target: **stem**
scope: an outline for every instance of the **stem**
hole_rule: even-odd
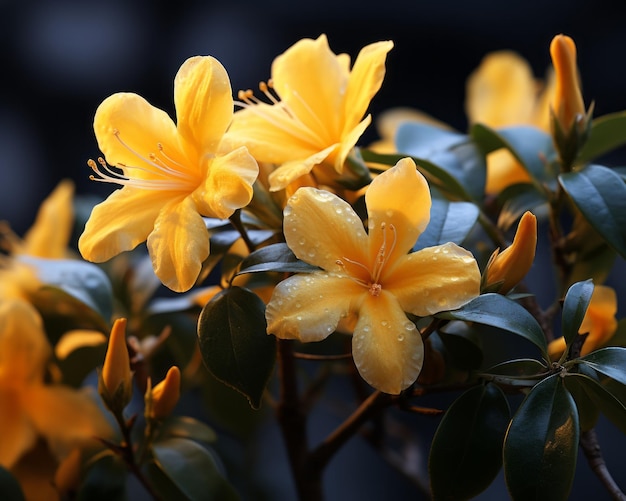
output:
[[[241,221],[241,210],[237,209],[230,217],[229,219],[231,223],[240,234],[250,253],[254,251],[256,247],[250,239],[244,226]]]
[[[612,499],[622,501],[626,500],[626,495],[622,492],[610,473],[605,462],[598,442],[595,430],[591,429],[582,433],[580,439],[580,444],[591,468],[611,495]]]

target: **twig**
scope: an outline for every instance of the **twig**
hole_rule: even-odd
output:
[[[582,433],[580,439],[580,443],[591,469],[598,477],[610,494],[614,500],[626,501],[626,495],[622,492],[610,473],[605,462],[598,442],[595,430],[591,429]]]

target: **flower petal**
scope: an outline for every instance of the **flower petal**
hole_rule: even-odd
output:
[[[284,210],[284,232],[287,244],[299,259],[320,267],[328,271],[342,271],[336,261],[347,259],[361,263],[366,263],[367,237],[360,219],[348,203],[330,192],[309,187],[299,189],[289,200]]]
[[[342,137],[350,131],[362,118],[365,114],[373,97],[381,87],[385,74],[385,62],[387,54],[393,47],[393,42],[388,41],[374,43],[362,48],[356,59],[349,77],[344,107],[345,116],[343,126]]]
[[[581,351],[582,356],[606,344],[615,332],[618,325],[617,319],[614,317],[617,313],[617,296],[615,290],[609,286],[597,285],[594,290],[586,313],[579,329],[579,333],[589,333]]]
[[[24,454],[34,446],[36,439],[36,433],[34,428],[26,416],[22,411],[22,402],[23,398],[18,390],[14,388],[4,388],[0,385],[0,430],[2,430],[2,444],[0,447],[0,466],[7,468],[11,468],[19,459]]]
[[[382,173],[373,180],[366,193],[365,198],[368,212],[370,245],[369,249],[371,262],[373,263],[384,241],[388,250],[394,241],[393,251],[389,254],[388,260],[391,264],[400,256],[406,254],[414,245],[418,237],[425,229],[430,219],[431,198],[428,185],[424,177],[419,173],[413,160],[409,158],[403,158],[394,167]],[[393,231],[393,236],[389,237],[389,230]],[[381,226],[385,223],[385,229]]]
[[[387,292],[383,291],[378,297],[368,295],[358,311],[359,318],[354,332],[352,345],[354,361],[359,372],[365,381],[375,388],[386,393],[397,394],[415,382],[423,366],[424,348],[421,336],[415,325],[407,318],[396,298]]]
[[[267,177],[270,184],[270,191],[278,191],[284,189],[290,184],[306,174],[310,173],[314,166],[321,163],[337,148],[338,144],[334,144],[321,151],[315,153],[304,160],[298,160],[285,163],[277,168]]]
[[[343,169],[346,159],[364,132],[371,122],[371,115],[368,115],[364,120],[359,123],[342,138],[341,146],[335,158],[335,171],[339,174],[343,172]]]
[[[181,156],[175,124],[165,112],[151,105],[142,97],[133,93],[117,93],[104,100],[97,109],[94,120],[94,129],[100,150],[104,153],[107,161],[110,165],[116,166],[120,164],[133,167],[146,168],[142,170],[136,168],[128,169],[130,176],[137,179],[154,177],[154,169],[149,160],[149,156],[158,152],[160,144],[170,157],[182,164],[189,163]]]
[[[487,164],[487,170],[485,192],[491,195],[496,195],[502,192],[507,187],[519,183],[531,183],[531,178],[528,172],[515,158],[509,150],[502,148],[489,153],[486,158]]]
[[[452,243],[448,243],[443,245],[427,248],[400,258],[393,270],[385,279],[384,289],[396,296],[403,310],[422,317],[442,311],[456,309],[478,296],[480,292],[480,271],[472,253]]]
[[[162,209],[155,222],[154,229],[148,238],[147,245],[155,273],[164,285],[176,292],[185,292],[193,286],[199,275],[203,261],[209,256],[209,239],[207,229],[203,219],[198,213],[195,205],[190,196],[180,201],[174,201],[169,203]]]
[[[253,191],[252,186],[258,175],[258,164],[245,147],[241,147],[225,155],[216,157],[210,161],[207,174],[202,185],[192,195],[198,210],[203,216],[224,219],[230,217],[234,211],[247,205],[251,200]]]
[[[477,70],[468,77],[466,92],[466,112],[470,123],[481,123],[493,127],[497,127],[532,124],[533,117],[537,96],[537,85],[529,64],[516,53],[508,51],[499,51],[486,55]]]
[[[288,278],[277,285],[266,310],[267,332],[283,339],[298,339],[304,342],[320,341],[335,331],[340,321],[348,316],[354,309],[353,303],[367,293],[365,289],[347,278],[323,272],[315,272],[308,274],[299,274]]]
[[[341,116],[337,113],[341,108],[343,93],[348,81],[348,74],[345,67],[329,47],[326,35],[321,35],[315,40],[303,38],[274,60],[271,71],[274,88],[281,99],[296,116],[312,130],[316,131],[322,138],[327,138],[323,146],[336,141],[331,138],[339,138],[342,131],[339,129]]]
[[[228,75],[221,63],[211,56],[196,56],[186,60],[180,68],[175,78],[174,85],[174,99],[177,116],[178,132],[188,145],[196,147],[199,157],[208,152],[215,152],[221,138],[232,119],[234,107],[230,82]]]
[[[131,250],[144,241],[153,229],[156,217],[171,193],[158,190],[140,190],[127,186],[114,192],[103,202],[94,207],[78,243],[79,249],[84,258],[93,262],[103,262],[122,252]]]

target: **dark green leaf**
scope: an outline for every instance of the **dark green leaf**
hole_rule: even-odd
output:
[[[626,385],[626,348],[620,347],[606,347],[588,354],[578,360],[598,372],[607,376],[625,385]]]
[[[531,184],[517,183],[506,188],[499,194],[498,199],[502,205],[497,224],[503,231],[507,231],[526,211],[536,212],[539,208],[547,203],[546,195]]]
[[[502,464],[502,446],[505,434],[510,418],[510,410],[505,396],[497,386],[490,384],[474,387],[463,394],[450,406],[443,418],[434,436],[429,457],[429,470],[433,500],[449,500],[468,499],[477,495],[488,487],[496,476]]]
[[[262,396],[274,366],[276,353],[276,339],[266,333],[265,306],[262,300],[249,290],[238,287],[232,287],[219,293],[203,308],[198,321],[198,334],[201,353],[205,364],[216,378],[246,395],[252,406],[257,409],[260,405]]]
[[[540,361],[533,359],[518,359],[504,362],[496,365],[484,371],[485,373],[498,375],[518,377],[533,376],[546,371],[547,369]]]
[[[568,346],[575,339],[578,334],[579,329],[588,307],[594,288],[593,282],[590,280],[582,282],[578,282],[572,285],[568,290],[564,299],[562,315],[562,332]]]
[[[435,317],[453,320],[458,320],[474,322],[499,328],[526,338],[538,347],[547,358],[547,344],[542,329],[532,315],[519,304],[499,294],[490,293],[481,295],[459,309],[447,312],[437,313]]]
[[[26,499],[18,482],[8,470],[0,466],[0,494],[1,492],[3,501],[23,501]]]
[[[118,457],[111,455],[106,455],[92,462],[83,478],[77,497],[77,501],[125,501],[128,499],[126,489],[127,471],[123,463]]]
[[[430,217],[430,221],[425,231],[420,236],[413,250],[417,250],[450,242],[461,244],[473,227],[479,215],[479,209],[474,203],[468,202],[460,202],[449,201],[434,191],[432,198],[432,203]]]
[[[236,500],[238,496],[232,487],[220,474],[214,459],[209,451],[205,448],[193,441],[182,438],[171,438],[153,443],[152,449],[155,459],[156,465],[174,484],[189,501],[224,500]]]
[[[274,272],[289,272],[293,273],[310,272],[320,269],[302,261],[298,260],[286,243],[278,243],[264,247],[253,252],[242,261],[239,273]]]
[[[580,163],[585,163],[594,159],[626,143],[626,111],[616,112],[617,113],[608,114],[593,120],[592,122],[590,134],[579,155]]]
[[[589,431],[595,426],[600,415],[600,410],[594,401],[590,397],[583,384],[576,378],[565,377],[564,382],[567,389],[575,400],[576,406],[578,411],[580,427],[582,431]],[[597,380],[597,374],[591,369],[582,364],[578,366],[581,375],[582,374]],[[568,372],[567,376],[571,375]]]
[[[483,353],[480,339],[475,331],[462,322],[454,322],[447,325],[445,330],[439,330],[438,334],[449,355],[454,366],[458,368],[471,370],[479,368],[483,360]]]
[[[210,443],[215,442],[217,438],[215,431],[203,422],[188,416],[171,416],[159,426],[159,433],[161,437],[172,437],[185,438]]]
[[[509,492],[514,500],[529,500],[564,501],[568,499],[574,476],[578,450],[579,430],[578,414],[573,398],[565,388],[562,379],[558,373],[537,384],[530,392],[520,406],[513,419],[506,435],[503,453],[505,477]]]
[[[545,132],[533,127],[527,126],[510,127],[494,130],[482,124],[476,124],[472,126],[471,133],[472,138],[484,149],[484,153],[488,153],[497,149],[505,148],[511,152],[533,179],[540,181],[547,181],[555,177],[548,167],[556,157],[551,136]]]
[[[558,179],[576,206],[587,220],[597,231],[622,257],[626,258],[626,185],[621,177],[609,168],[597,165],[589,165],[580,171],[561,174]]]

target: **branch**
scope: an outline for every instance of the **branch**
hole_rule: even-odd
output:
[[[605,463],[597,438],[597,436],[594,429],[581,433],[580,443],[591,469],[598,477],[615,501],[622,501],[626,500],[626,495],[622,492],[610,473]]]

